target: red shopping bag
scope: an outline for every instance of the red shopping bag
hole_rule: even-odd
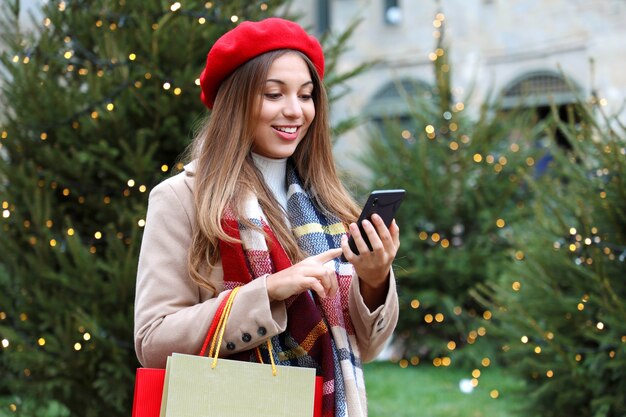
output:
[[[159,417],[165,376],[165,369],[142,368],[138,368],[136,374],[133,406],[132,413],[132,417]]]

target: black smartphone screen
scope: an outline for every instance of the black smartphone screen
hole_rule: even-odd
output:
[[[373,214],[378,214],[383,220],[386,226],[390,226],[402,202],[405,195],[405,190],[401,189],[395,189],[391,190],[376,190],[371,192],[364,206],[357,223],[362,236],[369,249],[372,250],[371,244],[362,226],[362,221],[366,219],[370,221]],[[348,243],[351,249],[355,254],[360,254],[351,236]],[[346,261],[342,254],[342,261]]]

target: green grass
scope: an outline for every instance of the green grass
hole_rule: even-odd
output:
[[[509,375],[502,368],[482,368],[478,385],[469,395],[460,391],[459,382],[463,379],[472,379],[471,370],[457,369],[453,367],[435,367],[431,365],[423,364],[402,369],[396,364],[385,362],[365,364],[364,370],[368,397],[369,417],[512,417],[516,415],[514,411],[519,404],[520,398],[515,395],[515,390],[523,385],[520,381]],[[498,390],[498,397],[494,400],[490,395],[493,390]]]

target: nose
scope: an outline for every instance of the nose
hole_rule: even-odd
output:
[[[303,114],[302,105],[300,98],[296,95],[290,95],[286,97],[285,104],[283,108],[283,112],[284,116],[292,119],[301,118]]]

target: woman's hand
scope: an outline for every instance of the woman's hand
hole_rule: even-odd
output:
[[[273,301],[280,301],[308,290],[315,291],[322,298],[327,296],[334,297],[338,288],[338,284],[334,267],[324,265],[329,261],[341,255],[342,249],[336,248],[308,258],[290,267],[276,273],[267,276],[266,283],[269,298]]]
[[[350,224],[349,229],[360,255],[357,255],[349,248],[347,235],[343,237],[341,244],[345,258],[352,263],[361,282],[361,292],[368,307],[376,307],[384,301],[392,264],[400,245],[399,228],[394,220],[388,229],[379,215],[375,214],[371,217],[371,222],[367,220],[363,221],[363,227],[372,247],[371,252],[364,240],[356,223]]]

